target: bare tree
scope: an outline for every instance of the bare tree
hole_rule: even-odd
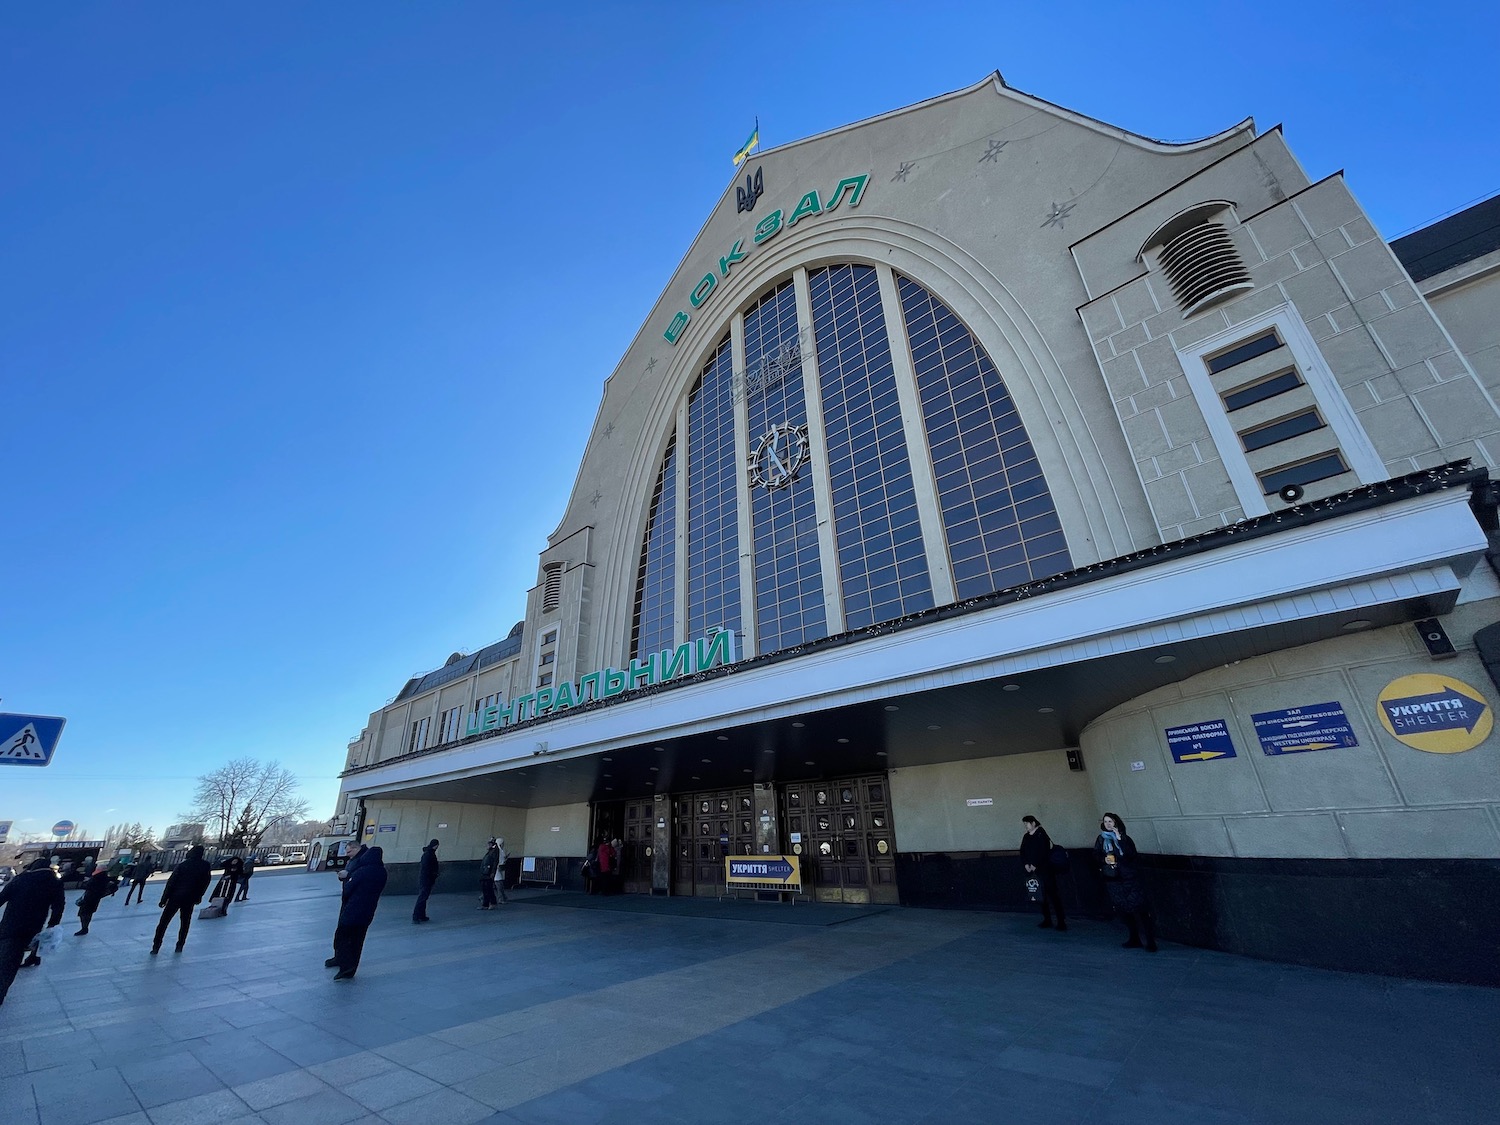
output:
[[[207,827],[209,836],[217,836],[221,848],[257,847],[272,825],[282,821],[305,818],[309,804],[297,795],[299,784],[295,776],[278,762],[263,762],[249,757],[231,761],[213,772],[198,777],[192,813],[184,815],[183,820],[202,821]]]

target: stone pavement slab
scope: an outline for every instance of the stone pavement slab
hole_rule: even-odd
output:
[[[1249,1125],[1315,1122],[1471,1123],[1490,1120],[1500,1097],[1500,991],[1308,970],[1169,945],[1156,955],[1120,949],[1117,928],[1083,921],[1064,934],[1038,930],[1030,917],[972,912],[638,899],[606,903],[546,890],[513,892],[511,905],[481,913],[471,893],[435,895],[429,925],[412,926],[407,898],[383,902],[355,981],[334,983],[324,966],[339,902],[335,878],[298,871],[259,872],[252,899],[221,920],[195,921],[184,954],[147,955],[158,910],[107,899],[86,935],[20,976],[0,1012],[0,1125],[204,1125],[215,1122],[422,1125],[747,1121],[937,1125],[1119,1121]]]

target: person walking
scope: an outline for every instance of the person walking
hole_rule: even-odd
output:
[[[364,850],[357,863],[346,867],[347,876],[343,884],[341,908],[334,936],[334,956],[331,960],[338,969],[334,981],[354,979],[360,962],[365,939],[387,881],[387,872],[383,863],[383,849],[377,845]]]
[[[66,904],[62,884],[46,858],[38,858],[29,865],[23,873],[8,881],[0,890],[0,902],[5,908],[0,921],[0,1005],[4,1002],[28,947],[44,927],[51,928],[60,924]]]
[[[610,895],[613,875],[615,854],[608,837],[604,836],[600,838],[596,848],[593,867],[594,875],[590,893]]]
[[[1054,928],[1052,912],[1056,912],[1055,930],[1063,933],[1068,929],[1058,879],[1058,871],[1052,860],[1053,845],[1048,833],[1035,816],[1027,815],[1022,820],[1024,831],[1019,848],[1021,860],[1027,875],[1039,879],[1041,894],[1042,920],[1038,928]]]
[[[625,877],[625,857],[624,844],[620,838],[614,838],[611,843],[611,847],[613,854],[613,869],[611,881],[611,894],[623,894]]]
[[[488,842],[487,850],[481,860],[480,884],[481,896],[480,910],[492,910],[496,904],[495,887],[496,872],[498,865],[499,848],[496,839],[492,838]]]
[[[223,872],[219,883],[210,897],[214,899],[222,899],[225,914],[233,901],[243,872],[243,862],[240,857],[231,855],[224,860],[222,868]]]
[[[349,876],[356,868],[361,857],[368,849],[363,843],[355,842],[347,846],[344,866],[337,873],[338,880],[346,887]],[[325,960],[325,967],[336,967],[338,963],[336,955]],[[344,888],[341,885],[341,902]],[[337,953],[337,946],[335,946],[335,954]],[[334,936],[337,938],[337,929]]]
[[[235,901],[240,902],[248,901],[248,889],[257,864],[253,853],[248,853],[244,859],[240,875],[238,895]]]
[[[142,853],[136,860],[130,872],[130,885],[127,891],[126,905],[131,904],[131,896],[139,892],[138,903],[143,902],[144,896],[144,888],[147,881],[157,868],[150,855]]]
[[[435,838],[423,849],[420,862],[418,893],[411,918],[414,923],[430,922],[426,909],[427,903],[438,878],[440,869],[437,854],[440,842]],[[383,849],[373,848],[369,851],[381,851],[383,857]]]
[[[203,845],[195,845],[189,850],[188,857],[173,870],[164,887],[161,901],[162,913],[155,931],[151,954],[159,954],[162,941],[173,916],[178,915],[180,920],[176,951],[182,953],[189,932],[193,911],[202,900],[212,881],[212,867],[204,857]]]
[[[73,936],[84,936],[88,934],[91,919],[103,898],[110,894],[110,879],[104,867],[97,867],[86,881],[82,893],[77,901],[77,906],[81,927]]]
[[[1100,834],[1095,843],[1095,855],[1113,907],[1126,921],[1129,936],[1123,948],[1142,948],[1142,934],[1145,939],[1144,948],[1150,952],[1157,952],[1154,923],[1138,868],[1136,844],[1128,835],[1123,821],[1117,814],[1105,813],[1100,822]]]
[[[508,897],[505,890],[507,854],[504,839],[497,837],[494,842],[497,850],[497,857],[496,868],[493,880],[494,886],[491,896],[498,895],[499,903],[508,903]]]

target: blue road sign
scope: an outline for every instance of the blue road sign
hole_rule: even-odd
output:
[[[1238,757],[1225,721],[1221,718],[1194,724],[1164,729],[1169,748],[1176,763],[1198,762]]]
[[[1359,745],[1342,706],[1338,701],[1251,715],[1264,754],[1275,756],[1342,747],[1353,747]]]
[[[0,714],[0,764],[47,766],[51,761],[66,720],[60,717],[11,714]]]

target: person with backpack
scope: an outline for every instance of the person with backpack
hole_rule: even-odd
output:
[[[1042,917],[1039,928],[1054,928],[1060,933],[1068,929],[1058,879],[1061,869],[1053,854],[1060,851],[1066,864],[1066,850],[1053,845],[1047,832],[1034,815],[1028,815],[1022,818],[1024,833],[1019,846],[1021,860],[1029,880],[1038,879]],[[1055,927],[1052,915],[1055,909],[1056,915]]]

